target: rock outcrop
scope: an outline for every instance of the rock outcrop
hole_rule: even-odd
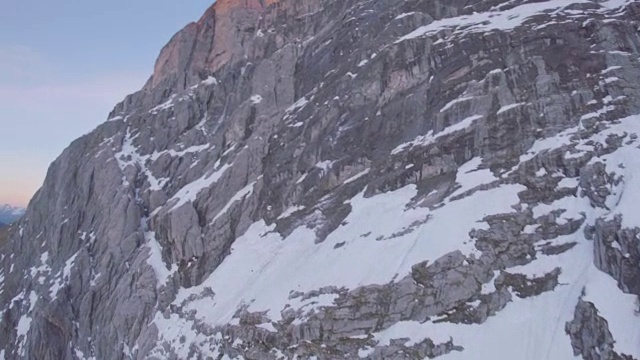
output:
[[[160,53],[153,74],[143,88],[117,104],[105,123],[71,144],[50,167],[45,183],[32,200],[24,217],[10,228],[8,239],[0,242],[0,359],[418,359],[443,357],[454,359],[640,359],[638,300],[640,293],[640,223],[634,206],[640,199],[640,139],[640,8],[637,2],[622,0],[513,1],[327,0],[218,0],[199,21],[185,26]]]

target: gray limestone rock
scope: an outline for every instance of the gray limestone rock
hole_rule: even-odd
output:
[[[586,286],[591,265],[610,275],[619,286],[610,293],[616,299],[640,294],[640,225],[624,202],[636,201],[634,177],[640,107],[640,6],[632,1],[571,1],[269,0],[218,0],[198,21],[184,27],[162,50],[146,86],[117,104],[105,122],[70,145],[50,167],[44,185],[33,198],[22,220],[0,232],[0,359],[354,359],[432,359],[455,351],[470,359],[487,354],[517,358],[509,347],[490,349],[467,339],[471,328],[484,337],[488,319],[505,327],[525,325],[509,316],[546,297],[576,310],[566,327],[565,348],[586,359],[634,359],[640,355],[615,352],[616,340],[594,304],[582,300],[574,290]],[[541,321],[526,326],[557,326]]]
[[[598,315],[597,309],[592,303],[584,301],[581,298],[576,305],[574,318],[566,324],[565,331],[571,338],[571,342],[576,356],[581,356],[586,360],[631,360],[635,359],[632,355],[620,354],[614,351],[613,346],[615,342],[608,328],[607,321]]]

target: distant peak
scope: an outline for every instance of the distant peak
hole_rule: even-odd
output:
[[[4,205],[0,205],[0,212],[10,213],[14,215],[20,215],[24,214],[25,210],[24,208],[7,204],[2,204]]]

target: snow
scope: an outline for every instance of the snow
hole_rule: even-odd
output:
[[[250,101],[255,105],[261,103],[263,99],[262,96],[258,95],[253,95],[252,97],[251,95]]]
[[[185,204],[195,201],[200,191],[210,188],[213,184],[217,183],[231,166],[230,164],[225,164],[211,173],[208,173],[181,188],[174,196],[167,201],[167,203],[175,202],[169,211],[170,212],[181,207]]]
[[[598,110],[594,112],[586,114],[581,117],[581,120],[586,120],[598,117],[601,115],[611,111],[615,110],[615,106],[607,105],[609,106],[605,106]]]
[[[101,274],[101,273],[93,273],[90,282],[91,287],[95,287],[97,284],[99,278],[100,280]]]
[[[508,111],[515,108],[526,105],[528,104],[523,102],[521,103],[516,103],[508,105],[502,106],[497,112],[498,115]]]
[[[270,321],[279,321],[286,306],[307,311],[333,304],[336,294],[327,294],[301,301],[302,297],[290,298],[291,291],[307,292],[329,286],[351,289],[366,285],[387,283],[410,274],[411,266],[422,261],[433,261],[456,249],[467,255],[478,253],[468,235],[470,229],[487,227],[481,220],[486,215],[512,212],[512,205],[519,202],[518,194],[525,186],[508,184],[475,193],[435,209],[409,206],[418,192],[414,184],[368,198],[362,192],[346,202],[353,208],[343,223],[321,243],[316,243],[316,231],[303,223],[285,238],[263,221],[256,222],[233,243],[230,253],[216,270],[199,286],[180,290],[174,303],[210,327],[235,322],[234,315],[240,307],[246,306],[248,311],[266,311]],[[575,358],[568,338],[564,332],[565,323],[572,319],[576,303],[585,288],[585,300],[593,302],[607,321],[616,340],[615,351],[631,354],[640,354],[640,330],[631,320],[637,307],[634,296],[623,294],[611,278],[597,270],[593,264],[593,243],[584,239],[584,233],[582,228],[572,234],[553,239],[552,244],[576,242],[574,247],[562,254],[550,256],[539,254],[533,262],[505,270],[530,277],[541,276],[560,266],[562,270],[558,287],[553,291],[525,299],[514,297],[507,307],[481,325],[403,321],[373,335],[383,345],[392,339],[407,337],[410,344],[431,338],[436,344],[452,340],[466,350],[441,357],[450,360],[486,359],[567,360]],[[585,225],[593,223],[597,217],[619,213],[627,215],[625,226],[640,225],[640,217],[634,217],[636,205],[640,199],[640,178],[633,175],[640,166],[637,143],[596,159],[612,165],[623,182],[613,189],[614,195],[607,202],[612,211],[591,207],[587,198],[572,196],[531,207],[535,218],[560,209],[559,222],[586,217]],[[625,132],[640,132],[640,117],[630,117],[585,140],[571,137],[579,128],[567,129],[550,138],[537,141],[520,160],[527,161],[542,152],[572,144],[579,153],[589,141],[604,142],[609,135]],[[167,339],[181,354],[188,354],[189,345],[205,339],[193,329],[193,322],[172,314],[167,320],[159,313],[154,320],[163,339]],[[473,158],[458,169],[456,181],[460,187],[451,196],[500,180],[482,167],[482,158]],[[223,213],[254,190],[252,183],[234,195],[219,213]],[[579,186],[578,178],[563,178],[557,188]],[[481,287],[483,295],[496,291],[493,280]],[[214,289],[215,296],[199,297],[205,288]],[[318,168],[331,169],[332,161],[317,163]],[[534,233],[539,226],[534,224],[524,228],[525,233]],[[293,206],[282,214],[287,216],[302,208]],[[258,326],[271,332],[273,324],[269,322]],[[537,176],[551,175],[540,169]],[[368,169],[351,178],[365,176]],[[187,341],[177,343],[182,335]],[[451,219],[456,219],[455,226],[451,226]],[[623,162],[624,168],[616,167]]]
[[[204,80],[200,83],[207,86],[216,85],[218,84],[218,82],[216,78],[212,76],[208,76],[207,79]]]
[[[211,221],[210,224],[214,223],[231,208],[232,205],[239,201],[244,200],[248,196],[250,196],[253,192],[256,181],[254,181],[246,186],[235,194],[227,203],[217,214]]]
[[[70,259],[68,259],[63,270],[63,279],[68,282],[71,272],[71,268],[72,270],[74,263],[75,265],[75,260],[79,253],[78,251],[77,253],[73,255]]]
[[[528,272],[543,273],[553,270],[557,265],[563,268],[559,283],[571,285],[560,285],[552,292],[543,293],[539,296],[523,299],[516,297],[504,309],[481,325],[457,325],[449,323],[435,323],[429,322],[422,324],[411,321],[400,322],[374,336],[383,344],[388,344],[389,340],[396,338],[409,337],[411,343],[419,342],[428,337],[436,343],[443,343],[452,338],[455,344],[464,347],[464,351],[451,353],[441,358],[449,360],[468,360],[471,353],[474,359],[568,360],[575,359],[568,337],[564,333],[565,323],[573,318],[574,308],[584,286],[601,290],[594,279],[600,276],[598,270],[592,265],[591,244],[583,240],[576,247],[566,253],[555,256],[545,257],[528,265],[535,270]],[[622,336],[624,344],[616,344],[616,348],[631,354],[638,354],[640,350],[640,342],[637,337],[640,332],[637,327],[616,329],[614,324],[612,332],[617,340],[616,333],[627,331],[628,336]],[[632,298],[617,291],[596,291],[610,304],[615,305],[620,298]],[[616,317],[631,316],[628,300],[624,311],[619,311]],[[521,269],[511,268],[508,272],[520,272]]]
[[[544,151],[547,151],[552,149],[559,148],[566,144],[571,136],[579,130],[579,127],[574,127],[565,130],[555,135],[536,141],[533,145],[525,154],[520,156],[520,164],[533,158]]]
[[[38,267],[32,267],[30,271],[31,278],[35,278],[39,273],[44,274],[48,273],[50,271],[50,267],[46,264],[47,261],[49,256],[48,252],[44,252],[40,257],[40,261],[41,265]]]
[[[315,230],[302,225],[285,238],[263,221],[256,222],[233,243],[229,256],[200,286],[180,290],[174,303],[207,325],[215,326],[233,322],[237,309],[244,305],[251,311],[265,311],[273,322],[281,319],[280,311],[288,305],[295,309],[309,310],[333,304],[336,294],[327,294],[305,300],[289,297],[292,291],[309,292],[329,285],[351,289],[366,285],[384,284],[409,274],[412,265],[426,260],[432,261],[456,249],[466,254],[478,254],[468,235],[471,229],[486,226],[480,221],[485,215],[512,212],[511,206],[519,202],[518,193],[526,188],[520,185],[509,184],[486,190],[479,190],[472,196],[448,202],[444,206],[433,210],[408,206],[417,194],[416,186],[412,185],[368,198],[362,192],[348,201],[353,209],[343,223],[321,243],[317,243]],[[640,355],[640,329],[631,321],[637,308],[636,297],[621,293],[613,279],[593,267],[593,243],[585,240],[582,229],[573,234],[556,238],[553,242],[577,242],[576,246],[562,254],[551,256],[540,255],[533,263],[507,269],[530,277],[543,275],[561,266],[560,285],[552,292],[525,299],[515,297],[506,308],[480,325],[403,321],[374,335],[383,345],[396,338],[409,337],[409,345],[429,337],[437,343],[452,340],[466,350],[445,355],[442,359],[487,359],[562,360],[575,358],[564,330],[565,323],[572,319],[576,302],[585,288],[585,300],[593,302],[607,321],[616,342],[615,351]],[[596,159],[611,164],[624,163],[626,168],[614,169],[623,180],[609,200],[610,215],[623,213],[623,226],[640,226],[640,216],[636,216],[640,193],[640,177],[635,174],[640,167],[640,158],[634,145]],[[154,321],[161,335],[177,349],[179,358],[188,356],[189,345],[207,338],[194,330],[191,322],[174,315],[157,314]],[[534,217],[546,216],[553,211],[562,210],[558,222],[587,217],[586,225],[605,214],[603,209],[593,209],[586,198],[569,196],[547,204],[532,206]],[[482,158],[473,158],[459,168],[456,178],[459,188],[448,198],[499,180],[490,170],[481,168]],[[226,172],[231,165],[225,164],[184,187],[170,201],[176,201],[171,210],[196,199],[199,192],[215,184]],[[155,272],[161,287],[177,268],[168,269],[162,260],[162,250],[153,231],[144,231],[149,251],[148,262]],[[576,127],[536,142],[520,161],[528,161],[542,152],[566,146],[580,128]],[[430,132],[398,147],[392,153],[402,152],[409,147],[426,145],[445,135],[469,128],[482,115],[473,115],[435,134]],[[609,134],[640,131],[640,117],[629,117],[594,137],[602,143]],[[253,193],[256,182],[252,182],[232,196],[212,220],[216,221],[235,204]],[[589,139],[574,141],[576,151],[566,156],[580,156]],[[557,187],[576,187],[580,184],[576,178],[563,178]],[[190,295],[199,294],[206,288],[214,289],[215,296],[190,300]],[[552,6],[548,3],[534,3],[515,7],[522,10]],[[327,160],[315,165],[325,173],[332,168],[334,162]],[[22,316],[18,328],[28,332],[31,318]],[[287,209],[279,218],[284,218],[304,208],[298,205]],[[482,294],[496,291],[492,281],[482,286]],[[440,112],[446,111],[457,103],[472,99],[463,97],[450,102]],[[344,181],[350,183],[369,173],[369,168]],[[589,119],[614,108],[605,107],[594,114],[587,114],[582,119]],[[498,114],[526,104],[519,103],[501,107]],[[302,97],[289,111],[303,107],[308,101]],[[527,225],[523,232],[534,233],[540,225]],[[520,21],[531,15],[524,11],[513,19]],[[268,322],[258,326],[274,332],[273,324]],[[549,175],[542,167],[536,172],[537,176]],[[207,150],[198,146],[193,152]],[[553,6],[566,3],[558,0]],[[297,182],[305,180],[306,173]]]
[[[614,82],[620,81],[620,78],[616,77],[608,77],[603,80],[606,84],[608,84]]]
[[[640,333],[637,324],[640,319],[640,315],[637,314],[638,309],[637,296],[635,295],[622,293],[618,287],[616,281],[608,275],[592,267],[590,275],[590,280],[586,287],[584,300],[591,302],[597,307],[599,315],[606,319],[612,336],[615,340],[614,348],[617,352],[637,356],[640,352]]]
[[[621,69],[623,68],[620,66],[611,66],[600,72],[603,74],[607,74],[609,72]]]
[[[282,219],[286,218],[290,216],[296,212],[300,211],[305,209],[305,206],[300,205],[296,205],[290,207],[279,216],[278,219]]]
[[[302,108],[308,104],[309,102],[307,98],[305,97],[301,97],[303,98],[298,99],[295,103],[288,108],[287,108],[285,112],[289,113],[297,110]]]
[[[80,350],[78,349],[74,349],[75,354],[78,359],[81,360],[96,360],[96,358],[92,356],[86,357],[84,353]],[[133,358],[132,356],[131,358]]]
[[[459,167],[456,179],[456,181],[461,187],[449,196],[454,197],[474,188],[480,185],[492,183],[497,179],[489,169],[478,169],[483,159],[476,157]]]
[[[547,175],[547,172],[545,168],[543,167],[541,167],[538,171],[537,170],[535,174],[537,177],[541,177]]]
[[[624,164],[624,168],[607,169],[610,171],[616,171],[616,177],[622,176],[622,182],[615,188],[610,189],[613,193],[606,205],[615,208],[611,213],[610,218],[618,214],[622,214],[622,225],[625,227],[640,227],[640,217],[638,214],[637,207],[640,202],[640,175],[638,175],[638,169],[640,169],[640,156],[638,156],[638,149],[634,146],[626,146],[613,153],[602,157],[604,161],[610,164],[615,164],[620,162]],[[623,124],[616,126],[624,128],[620,130],[625,130],[640,135],[640,116],[634,121],[635,128],[630,128]]]
[[[123,120],[124,118],[123,116],[117,115],[119,116],[115,116],[110,118],[105,121],[108,122]]]
[[[579,179],[577,178],[573,178],[563,177],[561,181],[558,183],[557,188],[574,188],[578,187],[579,183]]]
[[[168,110],[174,106],[174,101],[176,97],[175,93],[174,95],[171,95],[167,101],[149,110],[149,113],[154,115],[162,111]]]
[[[20,319],[16,328],[17,333],[17,337],[19,337],[27,334],[30,329],[31,321],[32,321],[31,317],[23,315]]]
[[[68,284],[70,277],[72,269],[75,263],[75,260],[79,254],[79,251],[66,261],[63,269],[55,276],[49,289],[49,295],[53,301],[56,299],[60,290]]]
[[[573,20],[570,20],[566,21],[551,21],[545,22],[539,25],[534,26],[532,29],[533,30],[537,31],[545,28],[552,25],[565,24],[573,22],[571,21]]]
[[[305,180],[308,175],[308,173],[305,173],[296,181],[296,185],[301,183]]]
[[[362,177],[367,175],[370,171],[370,169],[366,169],[360,172],[361,173],[356,174],[353,176],[344,181],[344,184],[347,184],[355,181]]]
[[[172,157],[183,157],[189,154],[198,153],[203,151],[208,150],[213,147],[208,143],[207,144],[197,145],[191,146],[185,149],[181,150],[167,150],[159,152],[155,152],[148,156],[139,156],[143,162],[149,159],[155,161],[165,154],[169,154]]]
[[[326,160],[316,164],[315,167],[321,169],[323,174],[323,175],[328,173],[331,169],[334,163],[335,162],[330,160]]]
[[[624,95],[618,96],[615,98],[614,98],[610,95],[606,95],[602,100],[604,104],[608,104],[621,100],[625,99],[627,96]]]
[[[468,128],[477,120],[478,120],[484,117],[481,115],[474,115],[464,119],[457,123],[449,126],[440,132],[434,135],[433,131],[429,131],[426,135],[422,135],[409,142],[404,143],[395,148],[391,153],[393,155],[400,153],[408,149],[420,146],[425,146],[430,144],[434,142],[438,139],[444,136],[455,132],[464,130]]]
[[[330,293],[328,294],[324,294],[317,296],[311,297],[304,300],[300,297],[294,299],[288,304],[294,309],[300,309],[306,311],[310,309],[315,309],[324,307],[334,305],[334,301],[338,298],[338,294]],[[301,324],[309,317],[304,316],[295,319],[292,324],[296,325]]]
[[[159,288],[165,284],[168,280],[178,269],[178,264],[172,264],[172,268],[169,270],[162,259],[162,248],[157,240],[154,232],[146,230],[144,234],[146,245],[149,250],[149,255],[146,262],[151,266],[157,278],[156,287]],[[143,227],[146,228],[146,219],[143,219]]]
[[[431,35],[443,30],[453,30],[454,35],[461,33],[482,33],[494,30],[508,31],[516,28],[532,17],[550,12],[557,11],[568,5],[576,3],[587,2],[586,0],[550,0],[542,2],[530,3],[519,5],[507,10],[499,11],[495,10],[448,18],[441,19],[420,27],[396,40],[396,44],[405,41]]]
[[[162,330],[160,333],[160,339],[165,340],[171,344],[171,348],[175,351],[178,359],[188,359],[190,355],[190,350],[193,343],[201,343],[211,338],[210,336],[198,333],[184,320],[172,313],[167,319],[162,316],[156,316],[155,321],[156,325]],[[154,354],[157,358],[163,359],[167,357],[163,350],[156,348],[148,355],[152,358]],[[208,348],[202,348],[202,356],[209,356],[217,359],[219,354],[217,351],[208,351]],[[213,336],[215,340],[222,340],[221,334],[218,333]],[[182,338],[189,340],[187,341],[181,341]]]
[[[451,101],[444,106],[440,111],[440,113],[442,113],[448,110],[456,104],[463,102],[465,102],[473,99],[475,97],[460,97]]]
[[[234,144],[231,146],[226,150],[223,153],[220,157],[221,158],[222,158],[234,151],[236,148],[236,144]],[[216,167],[218,166],[217,164]],[[245,148],[246,150],[246,147]]]
[[[19,355],[24,355],[24,345],[26,341],[26,336],[30,330],[31,327],[32,317],[31,315],[35,307],[38,297],[35,291],[31,291],[28,298],[29,304],[29,308],[26,313],[21,316],[18,322],[16,329],[16,339],[18,343],[18,347],[17,351]]]
[[[632,2],[632,0],[607,0],[609,1],[604,1],[599,5],[603,6],[608,9],[615,10],[628,4]]]
[[[412,15],[416,14],[416,12],[406,12],[408,13],[403,13],[395,17],[395,20],[401,19]]]
[[[563,224],[570,220],[579,219],[584,217],[581,211],[583,209],[579,206],[575,206],[575,197],[571,196],[568,196],[557,200],[550,204],[539,204],[533,208],[533,217],[536,218],[549,214],[553,211],[560,210],[565,210],[563,213],[557,216],[556,221],[559,224]]]
[[[531,225],[526,225],[522,232],[526,234],[534,234],[536,231],[540,226],[539,224],[535,224]]]
[[[523,299],[515,297],[507,307],[481,325],[456,325],[448,323],[431,323],[402,322],[374,335],[384,345],[392,339],[406,337],[413,343],[429,338],[436,343],[446,342],[452,337],[455,344],[464,347],[464,352],[454,352],[442,357],[449,360],[467,360],[470,354],[479,359],[497,359],[552,360],[575,359],[569,341],[564,332],[565,323],[573,318],[574,307],[585,288],[584,300],[595,304],[600,314],[607,320],[611,332],[616,342],[613,348],[619,353],[640,354],[640,329],[636,324],[638,306],[635,295],[624,294],[617,287],[616,281],[596,268],[593,259],[593,243],[584,238],[584,233],[581,229],[570,235],[562,236],[553,240],[556,244],[574,242],[578,244],[563,254],[548,256],[539,254],[536,260],[526,265],[509,268],[507,272],[523,274],[529,277],[541,276],[561,266],[560,284],[554,291],[545,293],[539,296]],[[635,145],[623,147],[613,153],[603,156],[597,160],[611,164],[624,163],[623,184],[614,190],[619,194],[607,203],[612,209],[609,216],[618,213],[635,214],[633,204],[640,202],[640,185],[634,177],[634,169],[640,168],[640,160],[636,160],[638,150]],[[606,210],[591,208],[588,199],[570,196],[548,204],[540,204],[533,208],[534,216],[542,216],[553,210],[566,210],[560,217],[571,218],[587,216],[586,224],[592,224],[596,218],[607,214]],[[585,142],[592,140],[604,142],[608,135],[616,133],[638,133],[640,129],[640,116],[633,116],[622,120],[594,137],[580,141]],[[552,138],[542,140],[534,144],[534,153],[565,145],[573,129],[569,129]],[[578,180],[573,178],[560,181],[559,187],[578,186]],[[495,290],[492,282],[483,285],[482,293],[489,293]],[[640,222],[636,217],[632,217],[629,223],[622,226],[637,226]],[[525,232],[532,232],[538,226],[533,225],[525,227]],[[478,161],[472,161],[464,166],[472,168]],[[624,197],[619,196],[624,189]],[[364,350],[361,355],[368,354]]]
[[[401,321],[382,332],[376,334],[375,339],[379,342],[378,345],[389,345],[391,339],[407,337],[407,334],[419,334],[423,332],[424,325],[419,322],[415,321]],[[414,336],[410,336],[409,341],[404,344],[406,346],[411,346],[425,339]],[[361,353],[359,356],[364,357],[371,354],[372,353]]]
[[[271,332],[277,332],[277,331],[271,322],[266,322],[268,323],[264,323],[256,325],[259,328],[261,328]]]
[[[479,225],[478,220],[491,213],[508,211],[518,200],[517,193],[525,188],[518,185],[507,185],[500,188],[481,192],[433,211],[419,207],[406,209],[406,205],[417,193],[416,187],[412,185],[367,199],[362,192],[349,201],[353,210],[342,225],[322,243],[315,244],[315,230],[301,226],[285,239],[262,221],[253,224],[232,246],[231,253],[214,273],[199,286],[180,290],[175,303],[180,304],[192,294],[198,294],[206,287],[226,290],[217,292],[213,300],[207,299],[196,300],[185,305],[185,311],[194,310],[197,318],[212,326],[229,323],[239,306],[249,305],[248,311],[267,311],[272,321],[280,320],[280,311],[287,305],[308,309],[329,304],[333,301],[333,295],[312,299],[304,304],[288,298],[292,290],[306,292],[329,286],[346,287],[352,289],[362,285],[384,284],[395,278],[409,274],[413,264],[426,260],[434,260],[447,253],[459,249],[466,253],[473,253],[477,251],[468,239],[468,232]],[[461,219],[455,227],[449,226],[447,220],[453,217]],[[337,243],[345,243],[341,248],[335,249]],[[407,229],[414,229],[403,234],[397,233]],[[429,215],[434,218],[424,223]],[[500,201],[494,201],[499,194]],[[466,173],[463,177],[474,176]],[[460,179],[466,183],[470,179]]]
[[[157,179],[153,174],[146,164],[148,159],[153,158],[153,156],[146,155],[142,155],[138,152],[138,148],[134,145],[134,141],[140,134],[133,135],[130,130],[130,128],[128,128],[122,143],[121,150],[113,155],[118,163],[118,165],[123,172],[128,166],[139,166],[141,170],[146,176],[147,181],[149,184],[149,190],[154,191],[162,189],[163,185],[166,183],[167,179]],[[128,185],[127,179],[123,176],[123,185]]]

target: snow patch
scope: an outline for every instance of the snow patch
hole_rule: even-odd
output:
[[[155,115],[156,114],[162,111],[168,110],[174,106],[174,101],[176,97],[175,93],[174,95],[171,95],[169,99],[163,103],[149,110],[148,113]]]
[[[516,103],[508,105],[502,106],[497,112],[498,115],[513,109],[519,107],[526,105],[528,104],[523,102],[521,103]]]
[[[347,184],[355,181],[366,175],[370,172],[370,169],[366,169],[360,172],[361,173],[356,174],[353,176],[344,181],[344,184]]]
[[[248,196],[249,196],[253,193],[254,187],[257,181],[254,181],[246,186],[235,194],[227,203],[217,214],[211,221],[210,224],[214,223],[231,208],[232,205],[239,201],[243,200]]]
[[[250,101],[255,105],[261,103],[263,99],[262,96],[258,95],[253,95],[252,97],[251,95]]]
[[[468,128],[477,120],[478,120],[484,117],[481,115],[474,115],[464,119],[457,123],[449,126],[440,132],[434,135],[432,130],[427,133],[427,134],[419,136],[413,140],[409,142],[404,143],[395,148],[391,153],[393,155],[400,153],[408,149],[420,146],[425,146],[430,144],[434,142],[438,139],[444,136],[458,131],[462,131]]]
[[[396,44],[409,40],[431,35],[443,30],[452,30],[454,35],[462,33],[482,33],[494,30],[506,31],[512,30],[521,25],[527,20],[534,16],[548,13],[556,12],[568,5],[576,3],[587,2],[579,0],[559,0],[549,1],[530,3],[519,5],[507,10],[493,10],[461,16],[441,19],[420,27],[396,40]]]
[[[220,180],[225,173],[231,166],[230,164],[225,164],[210,174],[208,173],[181,188],[172,198],[167,201],[167,203],[176,202],[169,211],[170,212],[181,207],[185,204],[195,201],[198,195],[201,191],[209,188]]]
[[[200,83],[207,86],[215,85],[218,85],[218,81],[215,77],[211,76],[208,76],[207,79],[204,80]]]
[[[460,97],[458,98],[453,100],[446,104],[440,111],[440,113],[441,113],[445,112],[451,108],[455,105],[459,103],[469,101],[475,98],[473,97]]]

